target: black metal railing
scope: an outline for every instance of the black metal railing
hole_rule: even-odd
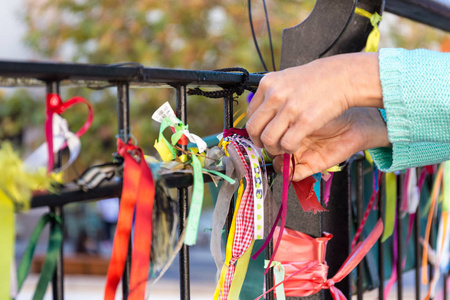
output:
[[[40,86],[53,93],[59,93],[60,87],[69,86],[101,87],[112,86],[117,87],[118,103],[117,108],[118,134],[126,140],[130,137],[129,90],[135,86],[148,88],[163,86],[174,89],[176,97],[176,114],[184,123],[188,122],[186,109],[187,105],[186,89],[188,85],[205,86],[219,86],[241,84],[242,74],[211,71],[185,70],[157,68],[147,68],[137,64],[106,65],[49,63],[0,61],[0,87],[17,87]],[[370,167],[365,167],[363,156],[354,156],[340,172],[335,174],[328,208],[330,212],[325,218],[321,215],[301,215],[301,225],[294,220],[287,225],[316,236],[323,231],[330,231],[335,235],[328,248],[327,259],[330,265],[329,273],[334,274],[349,252],[351,239],[352,207],[356,205],[356,224],[360,222],[362,215],[365,189],[364,178],[370,172]],[[444,30],[450,30],[450,3],[434,0],[390,0],[382,1],[360,0],[361,4],[382,12],[383,9]],[[47,206],[56,214],[64,218],[64,206],[69,203],[108,198],[120,196],[122,187],[120,182],[107,182],[85,193],[74,185],[66,185],[59,195],[43,194],[35,196],[30,204],[32,208]],[[178,188],[178,194],[180,225],[179,231],[182,233],[188,211],[188,198],[187,187],[193,183],[190,175],[175,176],[166,179],[167,186]],[[285,68],[291,63],[347,51],[356,48],[321,39],[321,46],[327,51],[318,53],[306,53],[307,58],[293,59],[295,52],[286,56]],[[180,252],[180,299],[190,299],[189,258],[189,247],[184,245]],[[414,226],[415,270],[415,296],[418,300],[421,294],[420,273],[420,206],[416,213]],[[53,282],[53,299],[64,299],[64,285],[63,254],[62,247]],[[383,299],[385,276],[384,262],[386,255],[383,245],[378,242],[378,299]],[[355,22],[356,27],[346,33],[346,43],[351,43],[350,35],[357,37],[357,49],[366,38],[359,33],[366,32],[369,24],[367,19],[363,24]],[[223,100],[223,127],[227,129],[233,125],[233,100],[228,97]],[[361,263],[356,272],[356,291],[358,299],[362,299],[364,290],[364,267]],[[396,217],[397,221],[398,257],[402,258],[404,237],[401,219],[397,209]],[[397,299],[403,299],[402,265],[401,259],[398,259],[397,272]],[[131,255],[129,255],[123,277],[123,298],[127,299]],[[348,298],[351,294],[351,280],[350,276],[337,285]],[[379,192],[378,216],[384,216],[385,194]],[[256,87],[263,75],[251,73],[247,85]],[[329,294],[322,292],[309,297],[313,299],[329,298]],[[444,299],[446,299],[446,286],[447,274],[444,274]],[[266,280],[268,287],[274,280],[269,276]],[[403,182],[400,174],[397,179],[399,188]],[[398,188],[398,200],[402,197],[402,189]],[[275,195],[280,191],[275,181]],[[339,38],[343,33],[338,30],[335,38]],[[350,25],[349,20],[344,21],[342,26]],[[352,11],[344,17],[353,18]],[[356,1],[347,1],[349,5],[355,5]],[[346,10],[331,12],[338,15]],[[322,16],[322,21],[326,23],[326,16]],[[268,294],[269,299],[273,299],[273,294]],[[311,32],[317,39],[317,32]],[[310,47],[309,51],[319,51]],[[380,185],[380,192],[385,189]],[[328,41],[333,46],[327,46]],[[296,198],[289,201],[295,202]]]

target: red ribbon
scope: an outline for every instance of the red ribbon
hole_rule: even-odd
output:
[[[124,164],[123,185],[117,227],[114,239],[113,248],[110,264],[108,269],[107,278],[105,289],[104,300],[111,300],[115,299],[116,289],[123,274],[128,248],[128,243],[132,227],[134,209],[136,208],[135,222],[130,281],[130,293],[128,299],[144,299],[150,259],[150,254],[152,238],[152,214],[155,191],[153,179],[150,169],[144,158],[143,152],[140,148],[129,143],[124,144],[119,138],[117,142],[118,148],[118,153],[125,159]]]
[[[248,138],[250,136],[245,128],[230,128],[228,129],[224,129],[223,134],[223,136],[224,138],[236,134],[240,136]]]
[[[74,134],[78,137],[80,137],[88,130],[92,123],[93,119],[93,110],[91,104],[85,99],[79,96],[74,97],[70,99],[65,102],[63,102],[58,94],[48,93],[46,97],[46,110],[45,131],[48,153],[48,157],[47,172],[50,173],[53,169],[54,162],[53,141],[53,128],[52,126],[53,114],[62,114],[65,110],[74,105],[79,103],[83,103],[87,105],[89,110],[88,118],[82,127]]]
[[[314,213],[318,212],[327,211],[326,209],[321,206],[319,201],[314,191],[314,184],[316,183],[316,179],[312,176],[311,176],[297,182],[291,182],[294,188],[300,203],[303,210],[307,212],[314,212]]]
[[[283,236],[280,248],[275,256],[275,260],[281,262],[285,270],[285,279],[281,282],[256,299],[258,299],[274,289],[281,284],[284,284],[286,297],[303,297],[311,295],[318,292],[323,289],[329,289],[334,300],[339,300],[346,299],[345,295],[335,287],[335,283],[339,282],[349,274],[361,261],[380,237],[383,230],[383,222],[379,220],[370,234],[365,240],[357,244],[339,270],[331,279],[327,279],[328,266],[326,265],[325,256],[326,244],[333,235],[327,234],[319,238],[313,238],[303,233],[288,229],[283,230]]]

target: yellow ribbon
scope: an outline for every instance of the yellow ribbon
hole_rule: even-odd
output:
[[[244,112],[237,118],[236,118],[233,124],[233,127],[236,127],[240,122],[241,121],[246,117],[247,114],[248,113]]]
[[[222,268],[220,276],[213,298],[214,300],[218,300],[221,290],[223,290],[226,276],[228,269],[228,267],[232,257],[232,249],[234,238],[236,223],[236,219],[238,211],[244,190],[243,180],[241,180],[237,195],[235,208],[231,225],[227,240],[226,251],[226,255],[225,262]]]
[[[365,159],[371,164],[372,167],[374,165],[374,161],[370,154],[368,150],[364,150]]]
[[[2,246],[2,250],[0,253],[0,270],[2,270],[0,273],[0,299],[10,299],[10,291],[11,263],[13,259],[14,255],[14,241],[15,237],[14,212],[14,205],[6,195],[0,190],[0,229]]]
[[[251,255],[255,240],[252,240],[252,241],[249,247],[245,252],[243,256],[240,257],[237,261],[237,263],[235,271],[235,275],[232,282],[229,293],[228,298],[232,300],[235,299],[239,299],[239,296],[246,276]]]
[[[363,16],[369,19],[373,27],[373,28],[368,37],[366,44],[366,52],[377,52],[378,50],[379,43],[380,37],[380,33],[378,27],[379,22],[382,20],[382,17],[376,12],[372,14],[369,12],[363,9],[357,7],[354,12],[359,15]]]
[[[339,172],[343,169],[338,165],[336,165],[332,167],[327,169],[326,168],[326,172]]]
[[[381,240],[383,242],[392,235],[394,230],[395,220],[395,216],[397,196],[397,188],[396,175],[393,173],[385,173],[386,197],[386,210],[384,224],[385,224],[383,234]]]
[[[14,213],[20,211],[25,211],[29,208],[33,190],[52,190],[52,182],[56,181],[61,181],[61,174],[56,174],[52,173],[48,177],[45,168],[42,168],[33,173],[29,172],[23,162],[7,141],[0,144],[0,169],[2,173],[0,177],[0,233],[2,245],[2,250],[0,253],[0,270],[2,270],[0,277],[0,299],[10,299],[10,277],[11,263],[14,256],[14,242],[15,236]]]

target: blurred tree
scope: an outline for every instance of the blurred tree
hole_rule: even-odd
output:
[[[193,0],[189,1],[171,0],[162,1],[150,0],[27,0],[22,16],[28,27],[25,42],[36,54],[35,58],[106,64],[128,61],[135,61],[147,66],[172,68],[209,69],[236,66],[243,67],[253,72],[263,70],[253,45],[248,18],[247,1],[213,0]],[[77,88],[63,88],[63,94],[65,98],[75,95],[81,95],[92,101],[95,109],[95,117],[92,129],[81,139],[84,146],[89,145],[88,151],[83,151],[77,162],[79,171],[96,161],[110,160],[111,153],[115,151],[115,136],[117,132],[115,90],[95,91]],[[154,153],[153,146],[158,127],[151,119],[152,112],[165,101],[173,98],[171,89],[131,89],[131,131],[147,153]],[[421,47],[438,49],[441,41],[445,36],[443,32],[390,15],[386,13],[381,24],[383,46],[412,48]],[[314,4],[315,0],[266,0],[274,45],[275,61],[278,66],[282,29],[296,24],[307,17]],[[8,101],[0,102],[2,115],[0,137],[4,138],[26,125],[31,126],[43,126],[42,103],[30,100],[29,104],[16,105],[28,97],[20,95]],[[188,122],[191,130],[201,135],[208,135],[222,131],[222,101],[190,96],[188,105],[189,117]],[[262,1],[253,1],[252,13],[255,30],[267,67],[271,67],[269,43]],[[85,114],[81,108],[72,110],[64,115],[75,131],[84,122]],[[36,117],[34,111],[40,111]]]
[[[192,0],[186,1],[124,0],[120,1],[102,0],[27,0],[23,15],[28,28],[24,42],[41,58],[79,62],[108,64],[129,61],[139,62],[145,66],[210,70],[225,67],[238,66],[246,68],[250,71],[264,71],[254,49],[248,18],[247,1]],[[108,160],[115,149],[115,135],[117,131],[115,120],[115,92],[112,88],[98,93],[85,89],[62,89],[65,96],[81,95],[94,101],[95,116],[92,128],[82,139],[83,145],[89,145],[88,151],[83,151],[77,162],[79,170],[97,160]],[[171,89],[131,89],[131,131],[147,153],[154,153],[153,145],[159,127],[151,119],[151,113],[165,101],[173,98]],[[279,1],[268,0],[267,5],[271,23],[275,57],[279,57],[282,28],[295,25],[307,16],[314,4],[314,0],[300,1],[285,0]],[[222,130],[222,101],[190,96],[188,108],[188,121],[191,131],[201,135],[214,134]],[[262,2],[253,1],[252,14],[256,34],[267,66],[271,66],[269,44]],[[81,108],[72,110],[64,115],[75,130],[84,122],[85,115]],[[202,105],[206,100],[208,105]]]
[[[169,0],[165,1],[147,0],[131,0],[123,1],[97,0],[93,1],[81,0],[29,0],[24,13],[29,30],[25,40],[36,52],[46,57],[67,59],[79,62],[102,63],[113,63],[121,61],[137,61],[145,65],[173,68],[210,69],[238,65],[254,71],[261,71],[259,60],[253,49],[247,11],[247,1],[195,0],[191,1]],[[280,52],[281,29],[296,24],[307,16],[315,1],[268,0],[267,3],[275,44],[276,55]],[[268,59],[268,43],[262,1],[253,1],[253,17],[256,33],[262,44],[262,48]]]

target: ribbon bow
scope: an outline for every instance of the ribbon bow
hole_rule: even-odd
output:
[[[313,238],[305,234],[288,229],[284,229],[283,240],[275,258],[278,262],[279,260],[284,267],[286,276],[284,280],[273,287],[255,300],[259,299],[283,283],[285,287],[285,293],[287,297],[302,297],[314,294],[323,289],[329,289],[334,300],[339,300],[346,299],[345,295],[334,285],[339,282],[344,278],[356,267],[369,251],[382,234],[383,228],[383,222],[379,220],[370,234],[364,241],[359,243],[352,251],[336,274],[331,279],[327,279],[328,267],[325,262],[325,254],[326,244],[333,235],[327,234],[320,238]]]
[[[79,103],[83,103],[87,105],[89,110],[88,118],[82,127],[74,134],[78,137],[80,137],[88,130],[92,123],[93,119],[93,110],[91,104],[85,99],[79,96],[74,97],[64,102],[58,94],[48,93],[46,97],[46,110],[45,131],[47,146],[48,155],[47,170],[49,174],[53,170],[54,160],[54,155],[55,149],[53,147],[53,114],[62,114],[65,110],[74,105]],[[63,148],[67,145],[65,144],[61,147]],[[57,151],[60,149],[55,150]]]

